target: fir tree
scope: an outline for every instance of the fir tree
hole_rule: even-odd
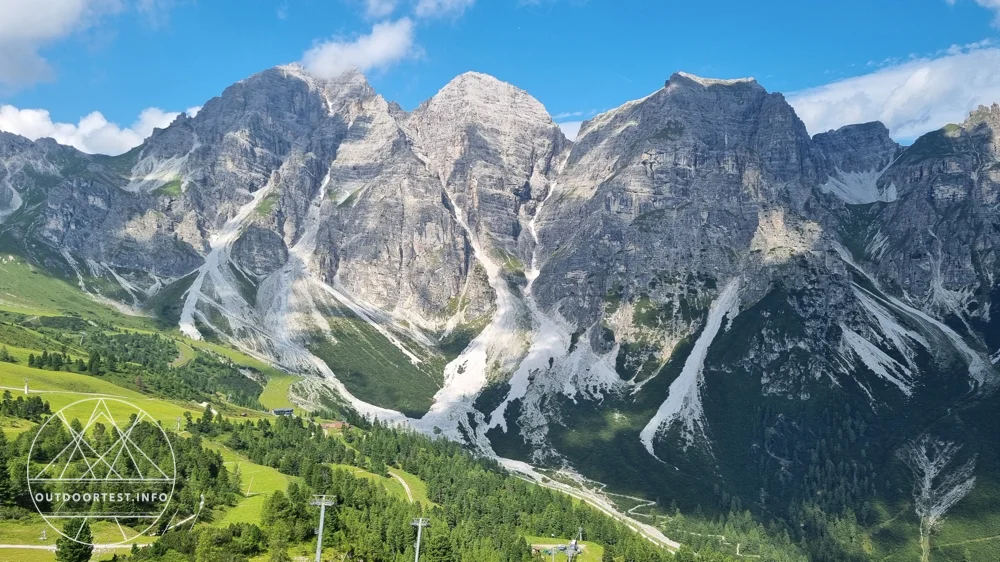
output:
[[[89,525],[85,519],[72,518],[67,521],[63,528],[63,536],[56,541],[56,562],[89,562],[93,554],[92,535]]]
[[[12,491],[8,461],[7,441],[3,431],[0,431],[0,505],[5,505],[13,502]]]

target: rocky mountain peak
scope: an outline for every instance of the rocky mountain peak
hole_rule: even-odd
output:
[[[455,111],[451,118],[461,117],[469,119],[487,118],[492,110],[497,110],[501,114],[509,114],[510,110],[516,108],[517,115],[526,117],[535,121],[552,123],[551,118],[543,105],[529,93],[513,85],[481,72],[467,72],[456,77],[446,84],[442,89],[413,113],[433,112],[435,108],[447,107]]]
[[[986,123],[995,129],[1000,125],[1000,104],[994,102],[991,106],[981,105],[976,109],[971,112],[964,125],[968,127],[977,125],[981,123]]]
[[[665,88],[671,85],[680,86],[699,86],[705,88],[716,86],[750,86],[764,90],[753,77],[749,77],[732,79],[724,79],[706,78],[702,77],[682,71],[678,71],[671,75],[670,79],[665,84]]]
[[[860,172],[881,171],[897,156],[902,148],[890,137],[888,128],[879,121],[850,125],[815,135],[812,140],[827,158],[830,166],[843,172]]]
[[[33,142],[22,136],[4,131],[0,131],[0,154],[9,150],[23,150]]]

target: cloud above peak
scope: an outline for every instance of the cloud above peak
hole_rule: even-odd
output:
[[[414,42],[414,24],[409,18],[402,18],[396,21],[375,24],[371,33],[349,40],[336,38],[318,43],[304,53],[301,63],[310,74],[323,79],[335,78],[351,68],[364,72],[374,69],[382,70],[404,59],[415,57],[419,52]]]
[[[86,153],[114,155],[124,153],[140,144],[153,133],[154,128],[165,128],[179,116],[180,112],[169,112],[153,107],[143,110],[131,126],[124,128],[107,120],[101,112],[95,111],[81,118],[76,124],[56,122],[52,121],[50,113],[42,109],[20,109],[11,105],[1,105],[0,110],[0,130],[20,135],[35,140],[42,138],[52,138],[61,144],[72,146]],[[193,118],[201,107],[192,107],[184,112]]]
[[[954,46],[934,56],[917,58],[883,67],[868,74],[789,94],[788,99],[812,135],[848,124],[878,120],[884,122],[895,140],[905,142],[950,123],[962,122],[972,110],[980,105],[1000,102],[1000,49],[985,41],[964,47]]]

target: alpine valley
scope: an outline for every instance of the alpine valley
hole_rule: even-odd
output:
[[[749,513],[761,535],[804,560],[1000,560],[1000,281],[1000,105],[979,108],[966,119],[900,147],[880,122],[859,124],[812,136],[781,94],[768,92],[753,79],[716,80],[674,73],[658,91],[585,121],[575,142],[567,140],[541,103],[514,86],[476,72],[458,76],[411,113],[377,94],[359,71],[320,81],[292,64],[250,76],[121,156],[88,155],[53,141],[0,134],[0,252],[128,314],[151,316],[164,332],[232,347],[302,379],[290,387],[291,399],[306,410],[337,407],[460,442],[528,478],[573,489],[628,516],[636,529],[660,544],[738,543],[723,515]]]

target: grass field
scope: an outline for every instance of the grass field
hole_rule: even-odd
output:
[[[23,314],[45,316],[71,315],[80,317],[86,320],[109,322],[125,328],[152,330],[156,329],[151,319],[140,316],[129,316],[97,303],[81,291],[77,286],[39,271],[19,257],[6,257],[0,263],[0,309]]]
[[[427,493],[427,485],[417,476],[396,468],[388,468],[389,472],[395,475],[405,481],[409,488],[414,501],[422,503],[428,506],[436,506],[437,504],[429,500]]]
[[[7,312],[34,317],[69,317],[131,331],[164,334],[175,340],[179,353],[171,366],[182,367],[201,354],[210,353],[224,357],[236,364],[262,373],[268,379],[260,401],[266,408],[291,407],[288,388],[301,377],[280,371],[253,357],[217,344],[186,339],[172,326],[158,326],[153,318],[128,315],[96,301],[81,291],[74,283],[42,273],[21,259],[0,255],[0,314]],[[0,328],[0,341],[18,363],[0,363],[0,391],[9,390],[15,397],[23,396],[26,379],[30,394],[40,396],[55,412],[81,400],[104,398],[115,421],[133,411],[119,399],[139,407],[171,431],[186,412],[199,417],[205,407],[195,403],[150,396],[97,376],[27,367],[28,355],[59,348],[61,344],[20,320]],[[229,470],[241,470],[242,490],[251,492],[235,506],[210,514],[202,524],[222,526],[237,522],[259,523],[264,503],[268,495],[296,480],[272,468],[259,465],[220,444],[205,440],[205,446],[220,451]],[[38,515],[22,521],[0,521],[0,544],[41,546],[54,545],[57,535]],[[0,561],[49,562],[55,559],[54,551],[38,549],[0,549]],[[0,430],[11,439],[37,425],[25,420],[0,417]],[[94,525],[95,543],[112,543],[123,538],[116,527],[99,521]],[[224,404],[212,404],[227,417],[257,418],[268,414]],[[394,478],[381,478],[370,474],[394,494],[405,498],[403,486]],[[416,477],[400,472],[416,494],[426,498],[426,488]],[[71,358],[87,359],[85,352],[71,345],[67,351]],[[294,555],[307,554],[308,545],[289,548]],[[87,416],[80,407],[70,407],[70,417]],[[113,553],[97,553],[92,560],[109,560]],[[153,541],[148,536],[136,540],[142,544]],[[47,541],[39,540],[43,529],[47,534]]]
[[[255,464],[245,457],[218,443],[207,441],[203,443],[208,448],[220,452],[228,469],[233,472],[238,466],[242,476],[242,491],[246,494],[249,490],[249,495],[241,500],[236,506],[225,511],[221,517],[217,517],[213,524],[217,526],[226,526],[232,523],[242,522],[260,524],[263,503],[269,495],[278,490],[284,491],[290,483],[299,479],[285,475],[272,468]]]
[[[0,363],[0,386],[9,386],[20,379],[22,385],[19,390],[23,394],[23,375],[26,371],[35,376],[31,377],[31,391],[39,393],[55,410],[82,399],[114,396],[121,397],[142,408],[153,417],[164,422],[170,429],[175,419],[185,411],[200,415],[201,409],[196,406],[188,407],[145,396],[94,377],[72,373],[39,370]],[[220,452],[229,470],[241,469],[244,493],[249,487],[251,496],[242,499],[236,506],[213,514],[212,525],[222,526],[238,522],[259,523],[264,501],[268,495],[277,490],[284,490],[295,478],[283,474],[272,468],[255,464],[241,455],[217,443],[204,441],[206,447]],[[40,517],[35,516],[25,521],[0,521],[0,544],[54,545],[56,534]],[[36,549],[0,549],[0,560],[13,560],[35,562],[50,562],[56,558],[54,552]],[[93,526],[95,542],[109,544],[121,540],[121,533],[109,523],[99,522]],[[9,437],[24,431],[34,425],[29,422],[0,417],[0,426]],[[126,410],[109,399],[107,403],[113,416],[126,415]],[[112,553],[95,555],[93,561],[110,560]],[[396,486],[400,495],[406,495],[396,480],[384,479]],[[148,537],[141,537],[134,542],[145,544],[154,540]],[[43,528],[48,536],[48,541],[39,541]]]
[[[191,346],[181,341],[176,342],[176,343],[179,354],[177,358],[171,364],[172,367],[181,367],[185,365],[195,358],[196,353]]]
[[[0,543],[10,545],[54,546],[59,535],[38,516],[25,521],[0,521]],[[50,562],[55,560],[55,553],[49,550],[35,549],[14,549],[0,548],[0,560],[12,560],[32,562]],[[114,524],[102,521],[92,524],[92,530],[94,537],[94,542],[98,544],[114,544],[122,540],[122,535]],[[127,543],[117,551],[127,553],[133,541],[141,545],[151,543],[153,539],[146,537],[141,537]],[[93,561],[102,561],[111,559],[113,552],[94,554]],[[40,540],[43,529],[46,534],[46,540]]]
[[[260,360],[229,348],[210,342],[204,341],[184,340],[184,343],[194,348],[213,352],[229,359],[235,364],[261,372],[267,379],[264,390],[258,400],[268,411],[277,408],[294,408],[299,415],[304,415],[304,411],[294,405],[289,399],[289,389],[292,384],[301,379],[301,376],[288,373],[275,368]]]
[[[19,364],[0,363],[0,390],[9,389],[14,395],[23,395],[24,383],[27,378],[30,393],[39,395],[49,403],[53,412],[84,399],[104,397],[113,397],[128,401],[141,409],[169,429],[174,429],[177,418],[183,418],[184,412],[190,412],[195,416],[201,415],[203,408],[195,403],[186,404],[148,396],[113,384],[98,377],[75,373],[30,368]],[[220,407],[226,416],[235,416],[246,412],[249,419],[266,415],[262,412],[230,406]],[[122,410],[115,402],[108,402],[112,413]]]
[[[10,439],[30,429],[36,425],[32,422],[22,419],[0,416],[0,430]]]
[[[277,373],[268,375],[268,379],[264,389],[258,400],[262,405],[270,410],[278,408],[295,408],[298,414],[302,414],[301,409],[296,408],[291,402],[289,398],[289,388],[295,382],[301,379],[299,376],[285,373],[275,372]]]
[[[374,483],[382,486],[389,492],[401,499],[408,501],[408,496],[402,485],[394,478],[380,476],[355,466],[340,464],[332,464],[330,468],[345,470],[352,473],[355,477],[367,479]]]

